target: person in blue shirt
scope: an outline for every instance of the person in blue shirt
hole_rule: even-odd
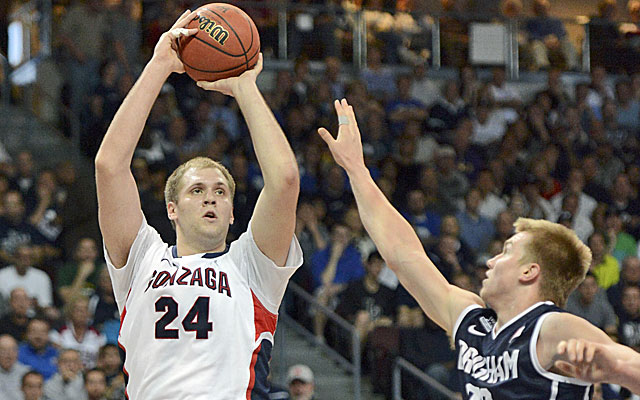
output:
[[[337,304],[337,297],[349,282],[360,279],[365,273],[361,254],[353,244],[353,234],[349,227],[342,223],[336,223],[333,227],[330,240],[325,247],[316,251],[311,257],[312,267],[312,281],[315,295],[320,304],[334,309]],[[317,312],[314,318],[314,332],[319,341],[323,341],[326,319],[322,313]]]
[[[21,363],[30,367],[34,370],[42,374],[46,381],[57,372],[57,364],[58,350],[49,343],[48,335],[50,326],[48,322],[44,319],[34,318],[29,323],[27,327],[26,337],[26,341],[19,346],[18,359]]]

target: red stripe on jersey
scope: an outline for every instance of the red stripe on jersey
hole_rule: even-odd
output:
[[[278,316],[268,311],[255,295],[253,291],[251,291],[253,299],[254,309],[255,337],[256,341],[263,332],[269,332],[274,336],[277,323]]]
[[[251,291],[253,300],[254,308],[255,341],[257,340],[262,333],[269,332],[274,336],[277,323],[277,315],[270,312],[259,300],[253,291]],[[260,344],[254,351],[251,358],[250,369],[250,378],[246,394],[247,400],[251,400],[251,393],[255,384],[255,367],[262,345]]]
[[[126,306],[126,300],[125,301],[125,305],[123,309],[123,311],[120,317],[120,329],[122,328],[124,319],[126,315],[127,311]],[[122,344],[119,339],[120,339],[120,330],[119,333],[117,343],[118,345],[122,350],[125,354],[125,360],[126,358],[126,349]],[[129,374],[123,363],[123,371],[126,376],[129,377]],[[129,400],[129,397],[127,391],[127,387],[125,387],[125,398]],[[131,290],[129,288],[129,292],[127,294],[126,298],[127,300]]]

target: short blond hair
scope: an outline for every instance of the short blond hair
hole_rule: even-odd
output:
[[[181,180],[187,171],[192,168],[199,170],[209,168],[215,168],[221,171],[221,172],[227,181],[229,187],[231,200],[234,198],[236,185],[234,180],[231,174],[226,167],[219,162],[213,160],[207,157],[196,157],[182,164],[174,170],[167,180],[164,191],[165,201],[167,207],[170,202],[177,203]]]
[[[584,279],[591,263],[592,256],[591,251],[577,236],[575,232],[558,223],[554,223],[544,220],[538,220],[523,218],[518,218],[514,224],[516,232],[526,232],[530,234],[530,238],[525,244],[525,254],[522,261],[540,264],[542,278],[540,288],[540,294],[543,300],[550,300],[560,307],[564,307],[568,296]]]

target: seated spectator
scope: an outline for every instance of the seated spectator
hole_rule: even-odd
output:
[[[289,368],[287,375],[287,382],[292,400],[310,400],[314,399],[314,392],[315,388],[314,375],[311,369],[307,366],[303,364],[298,364]]]
[[[58,360],[58,372],[45,383],[44,388],[44,393],[47,398],[59,400],[76,400],[85,398],[86,394],[84,386],[84,381],[82,373],[82,362],[80,357],[80,353],[76,350],[70,349],[65,349],[60,352]]]
[[[450,211],[454,212],[460,209],[469,186],[468,180],[464,174],[457,170],[456,165],[456,151],[450,146],[444,145],[437,148],[435,156],[436,174],[438,187],[438,191],[444,203],[450,207]]]
[[[410,91],[411,97],[421,102],[426,107],[431,107],[436,101],[440,97],[441,91],[433,79],[429,78],[427,65],[424,63],[416,63],[413,69],[413,73],[411,76],[412,81]],[[334,98],[340,98],[339,96]]]
[[[433,210],[427,208],[427,198],[425,194],[422,190],[416,189],[409,192],[407,196],[407,207],[403,215],[413,227],[421,241],[425,243],[431,238],[440,234],[441,216]]]
[[[387,103],[385,111],[391,124],[391,129],[393,134],[398,135],[404,130],[404,125],[409,121],[414,121],[423,122],[428,114],[425,105],[418,100],[412,98],[410,93],[411,85],[411,76],[403,74],[396,77],[396,91],[394,96],[390,98]]]
[[[18,361],[18,343],[12,336],[5,334],[0,336],[0,393],[2,393],[3,399],[10,400],[22,400],[20,393],[22,378],[30,369]]]
[[[49,398],[43,397],[43,389],[44,381],[43,376],[39,373],[35,371],[29,371],[23,375],[21,382],[22,400],[44,400]],[[59,399],[63,400],[62,398]]]
[[[54,171],[48,169],[40,172],[37,178],[35,189],[37,200],[34,210],[29,215],[28,222],[37,229],[40,234],[45,238],[50,246],[54,246],[62,230],[61,222],[59,217],[64,201],[64,196],[57,183]]]
[[[20,192],[15,190],[9,190],[4,195],[3,201],[4,213],[0,218],[0,261],[7,263],[13,262],[12,256],[19,245],[27,244],[31,244],[36,252],[36,260],[39,260],[43,254],[46,242],[43,236],[27,220],[23,198]]]
[[[477,188],[472,188],[465,197],[465,207],[463,211],[458,212],[456,216],[461,228],[461,232],[460,237],[471,247],[474,252],[479,253],[484,252],[495,232],[495,228],[492,222],[480,215],[478,211],[481,199],[480,192]]]
[[[619,282],[607,289],[607,296],[616,313],[619,314],[622,307],[622,292],[625,287],[630,286],[640,287],[640,259],[636,256],[629,256],[623,260]]]
[[[488,85],[489,94],[498,108],[504,108],[516,110],[522,105],[522,100],[520,95],[513,86],[506,81],[506,72],[504,67],[494,67],[492,70],[492,78]]]
[[[573,193],[567,193],[563,198],[561,209],[559,210],[557,222],[562,224],[574,230],[579,238],[586,243],[589,237],[593,233],[594,229],[593,224],[589,218],[579,213],[578,209],[579,201],[579,196]]]
[[[619,39],[619,33],[617,23],[615,19],[617,4],[616,0],[599,0],[597,8],[598,10],[597,15],[591,18],[588,25],[590,46],[591,50],[591,65],[603,66],[608,69],[615,70],[617,66],[616,52],[618,49],[616,45]]]
[[[609,254],[605,235],[599,231],[595,231],[589,238],[588,245],[592,252],[592,261],[590,269],[596,279],[599,286],[605,290],[614,285],[620,280],[620,268],[618,262],[613,256]]]
[[[9,312],[0,319],[0,334],[8,334],[15,338],[19,342],[25,339],[25,335],[28,323],[30,319],[29,312],[31,301],[27,293],[21,286],[12,290],[9,299]]]
[[[444,13],[440,20],[442,64],[451,67],[463,67],[467,62],[467,58],[469,42],[469,32],[468,21],[462,16],[465,12],[465,2],[461,0],[441,0],[442,9]]]
[[[333,227],[330,240],[325,248],[317,250],[312,256],[312,275],[315,295],[319,303],[330,308],[335,308],[337,301],[337,295],[346,287],[349,282],[359,279],[365,274],[361,255],[353,243],[353,235],[349,227],[342,223],[336,223]],[[314,322],[314,333],[319,340],[324,340],[324,330],[327,318],[320,312],[316,312]]]
[[[557,60],[561,63],[554,63],[554,66],[567,69],[574,70],[578,67],[576,49],[570,41],[568,37],[567,33],[561,20],[550,16],[550,4],[548,0],[534,0],[532,6],[532,10],[535,17],[527,20],[525,24],[525,28],[535,63],[536,68],[549,68],[552,64],[550,60]]]
[[[28,366],[32,369],[42,374],[46,381],[56,373],[58,368],[56,364],[58,354],[58,350],[49,343],[49,336],[50,325],[46,320],[35,318],[29,322],[26,335],[26,341],[19,346],[19,353],[18,358],[20,362]]]
[[[94,327],[90,325],[89,304],[87,297],[80,295],[76,295],[65,304],[64,314],[66,319],[65,325],[50,334],[51,340],[58,348],[76,350],[80,354],[84,368],[94,368],[100,347],[106,344],[106,337],[97,331]]]
[[[622,79],[616,82],[615,88],[617,104],[616,111],[616,119],[620,128],[624,129],[633,134],[636,134],[640,129],[640,100],[633,98],[631,83],[630,79]],[[640,7],[640,2],[637,3]]]
[[[498,215],[503,211],[507,209],[507,202],[496,193],[496,187],[493,175],[489,170],[486,169],[479,172],[476,181],[476,186],[479,191],[481,197],[481,201],[478,210],[479,214],[491,221],[495,221]]]
[[[384,261],[378,252],[374,251],[369,256],[365,264],[366,275],[360,280],[352,281],[342,293],[336,312],[354,325],[360,336],[361,341],[365,343],[370,332],[378,326],[391,326],[393,321],[393,312],[394,294],[392,290],[379,283],[378,278],[384,266]]]
[[[34,260],[34,251],[33,247],[26,243],[18,246],[15,251],[14,256],[14,264],[0,269],[0,292],[3,296],[8,297],[13,289],[20,287],[25,289],[30,298],[35,300],[35,306],[41,308],[51,307],[53,304],[53,297],[51,280],[45,272],[33,266]]]
[[[98,282],[96,290],[89,299],[89,313],[92,317],[92,324],[100,333],[106,337],[107,343],[113,344],[117,344],[120,326],[120,314],[116,303],[111,280],[107,266],[102,266],[98,273]]]
[[[396,86],[393,72],[386,66],[382,65],[382,57],[381,50],[375,46],[369,46],[367,54],[367,66],[361,73],[360,77],[364,82],[369,93],[375,98],[379,100],[385,100],[390,98],[396,93]]]
[[[521,186],[521,191],[526,201],[524,217],[539,219],[544,219],[550,221],[557,221],[556,211],[550,202],[540,195],[540,190],[535,177],[529,174]]]
[[[561,212],[563,200],[566,194],[571,193],[578,195],[578,204],[575,213],[583,216],[587,218],[591,218],[591,215],[597,204],[595,199],[584,192],[585,180],[584,173],[581,168],[571,168],[566,184],[562,191],[551,198],[551,203],[557,212]]]
[[[107,389],[105,373],[101,369],[94,368],[86,372],[84,378],[85,383],[86,399],[89,400],[107,400],[106,395]]]
[[[495,221],[495,234],[493,239],[503,243],[511,237],[515,233],[513,225],[516,219],[516,218],[510,209],[505,209],[498,214]]]
[[[123,363],[121,359],[118,347],[113,344],[107,344],[100,349],[96,366],[104,373],[106,380],[106,390],[105,397],[110,400],[121,399],[125,397],[125,378],[123,372]]]
[[[591,272],[588,272],[584,280],[576,290],[569,295],[566,306],[566,310],[585,319],[610,335],[615,335],[617,331],[617,323],[615,314],[605,295],[604,291],[599,287],[595,277]]]
[[[513,110],[507,109],[497,108],[494,102],[490,99],[486,97],[480,101],[475,110],[475,114],[472,118],[473,124],[473,135],[471,139],[472,143],[479,146],[486,147],[497,143],[502,139],[506,132],[508,124],[512,123],[517,119],[517,115]]]
[[[89,296],[94,292],[97,287],[99,271],[106,265],[100,260],[96,242],[91,238],[86,237],[80,240],[73,255],[73,259],[69,261],[58,271],[57,278],[57,291],[61,299],[65,302],[69,301],[74,295],[81,294]]]
[[[637,255],[637,242],[635,238],[625,230],[625,227],[621,217],[616,212],[607,212],[606,219],[606,226],[608,238],[612,250],[612,254],[621,265],[626,258]]]
[[[619,343],[631,347],[637,351],[640,351],[640,287],[636,286],[628,286],[623,289],[622,296],[622,310],[618,315],[619,319],[618,336]]]
[[[611,203],[610,204],[612,212],[616,212],[621,218],[625,228],[629,232],[633,232],[636,236],[640,227],[640,199],[634,198],[634,194],[627,174],[622,172],[615,176],[610,192]]]
[[[457,219],[454,215],[446,215],[442,217],[440,229],[440,235],[447,235],[454,239],[453,247],[455,250],[456,256],[462,266],[463,270],[468,271],[468,268],[476,264],[476,254],[471,248],[460,236],[460,232],[461,232],[459,223]]]
[[[445,84],[441,95],[437,99],[431,108],[429,113],[428,126],[431,130],[438,132],[454,130],[462,118],[468,116],[468,110],[467,105],[461,96],[459,83],[455,80],[448,80]]]

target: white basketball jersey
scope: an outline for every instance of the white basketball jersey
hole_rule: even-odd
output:
[[[278,309],[290,277],[302,263],[302,251],[296,238],[292,239],[285,267],[278,267],[259,250],[252,236],[250,227],[222,253],[207,253],[178,257],[174,248],[163,242],[157,232],[144,220],[131,248],[126,265],[120,269],[115,269],[108,256],[106,257],[121,318],[119,345],[126,353],[124,368],[128,376],[127,395],[129,399],[182,399],[246,399],[267,398],[268,363],[276,326]]]

